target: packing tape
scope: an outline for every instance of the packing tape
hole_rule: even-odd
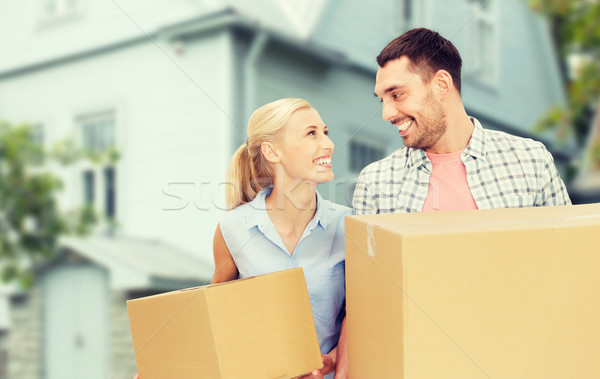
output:
[[[523,225],[553,222],[558,223],[562,221],[575,221],[600,218],[600,213],[596,214],[582,215],[562,218],[556,218],[533,220],[503,221],[482,222],[478,222],[475,220],[471,223],[465,223],[461,226],[495,226],[518,225]],[[396,226],[437,227],[452,226],[452,224],[444,223],[391,223],[377,223],[378,226],[383,226],[392,227]],[[369,224],[367,227],[367,233],[369,233],[369,228],[373,229],[373,225]]]
[[[376,249],[374,233],[374,227],[372,224],[368,224],[367,227],[367,253],[369,257],[375,257],[376,255]]]

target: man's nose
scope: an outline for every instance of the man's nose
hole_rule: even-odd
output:
[[[384,100],[382,107],[382,117],[384,121],[390,121],[396,118],[397,113],[398,113],[394,106],[393,102]]]

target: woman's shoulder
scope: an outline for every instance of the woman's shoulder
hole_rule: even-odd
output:
[[[225,225],[241,220],[245,220],[249,214],[255,210],[252,208],[250,203],[245,203],[225,212],[219,220],[222,229],[224,224]]]
[[[352,208],[332,202],[323,198],[323,206],[322,204],[324,210],[327,214],[330,219],[340,219],[340,221],[343,221],[344,217],[348,215],[352,215]]]

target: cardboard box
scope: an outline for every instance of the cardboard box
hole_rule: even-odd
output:
[[[134,347],[139,374],[142,379],[189,379],[294,378],[323,366],[303,272],[300,268],[219,284],[183,290],[132,300],[127,302]]]
[[[352,216],[346,218],[346,269],[349,358],[349,372],[352,379],[375,378],[600,378],[600,203],[592,205],[388,215]]]

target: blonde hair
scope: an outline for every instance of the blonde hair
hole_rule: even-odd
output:
[[[285,98],[267,104],[257,109],[250,118],[247,129],[248,139],[236,151],[230,161],[227,171],[226,201],[228,209],[232,209],[244,203],[251,202],[262,188],[273,184],[273,173],[261,151],[262,144],[266,142],[276,144],[280,142],[285,131],[285,127],[294,112],[300,109],[311,109],[311,105],[306,100],[295,98]]]

